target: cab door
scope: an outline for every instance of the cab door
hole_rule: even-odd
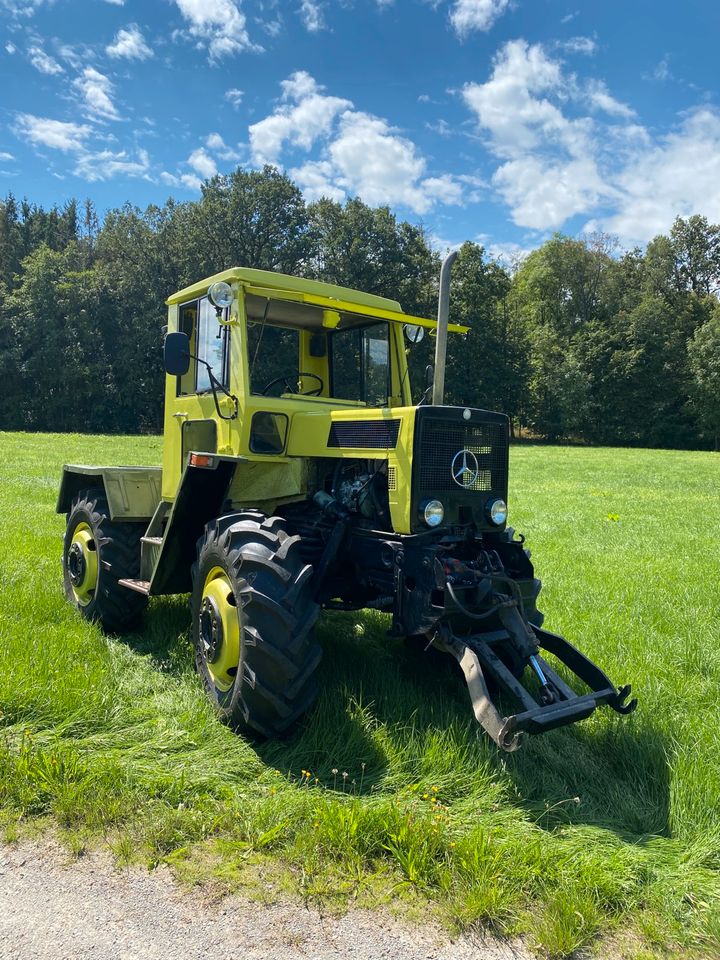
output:
[[[227,422],[217,416],[207,367],[196,358],[204,360],[210,365],[216,378],[227,388],[229,383],[230,326],[223,322],[226,318],[223,312],[219,315],[206,296],[170,307],[168,330],[180,330],[189,336],[191,360],[187,373],[180,377],[166,375],[163,468],[163,499],[174,499],[190,451],[215,453],[226,440],[220,433],[228,430]]]

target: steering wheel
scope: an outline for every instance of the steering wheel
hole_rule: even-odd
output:
[[[277,377],[268,382],[262,390],[262,395],[267,395],[272,388],[280,382],[285,388],[283,392],[294,394],[298,394],[297,381],[302,377],[309,377],[318,381],[318,387],[299,395],[308,396],[318,396],[322,391],[324,387],[324,380],[314,373],[299,371],[297,373],[291,372]]]

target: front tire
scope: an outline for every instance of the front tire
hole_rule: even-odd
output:
[[[119,579],[139,579],[141,539],[144,531],[144,524],[112,521],[107,500],[103,488],[94,488],[81,491],[73,501],[68,517],[63,549],[64,594],[86,620],[100,622],[105,632],[120,633],[137,625],[147,604],[147,598],[120,585]]]
[[[312,705],[318,693],[315,672],[321,658],[321,648],[314,638],[314,625],[320,609],[312,594],[312,567],[302,561],[299,537],[289,535],[281,518],[267,516],[255,511],[246,511],[211,520],[198,544],[197,562],[194,566],[191,611],[196,668],[221,719],[242,733],[272,737],[282,734]]]

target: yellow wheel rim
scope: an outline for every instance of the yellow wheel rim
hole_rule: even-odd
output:
[[[87,523],[81,522],[75,527],[67,556],[67,567],[72,591],[79,606],[85,606],[90,603],[94,596],[98,580],[98,557],[94,534],[91,528]]]
[[[201,647],[210,676],[216,688],[222,692],[227,692],[233,685],[239,664],[240,654],[240,625],[237,606],[232,587],[226,572],[220,567],[214,567],[209,572],[204,582],[199,615],[199,635]]]

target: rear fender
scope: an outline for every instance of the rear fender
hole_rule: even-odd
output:
[[[162,471],[160,467],[144,466],[123,466],[117,467],[74,465],[64,465],[56,509],[56,513],[68,513],[75,498],[81,490],[94,487],[103,487],[109,505],[110,519],[114,521],[133,522],[149,521],[160,500]]]

